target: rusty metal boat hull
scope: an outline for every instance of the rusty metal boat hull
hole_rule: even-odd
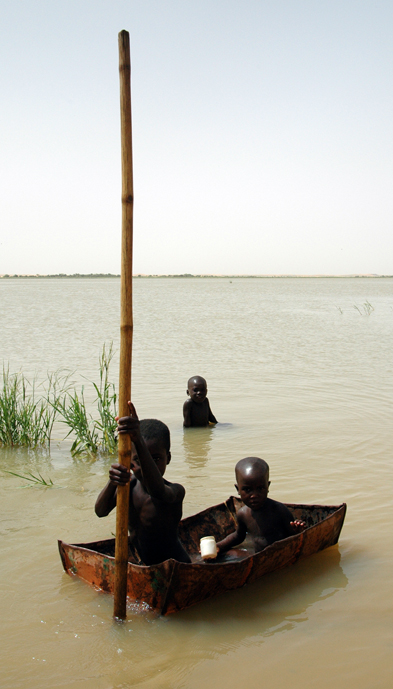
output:
[[[236,513],[243,504],[239,499],[232,497],[223,503],[180,521],[178,536],[194,561],[190,563],[181,563],[171,559],[151,567],[141,564],[137,553],[130,543],[129,554],[127,595],[130,600],[148,604],[150,608],[164,615],[182,610],[226,591],[241,587],[273,571],[295,563],[298,559],[320,551],[337,543],[345,517],[346,505],[329,506],[286,504],[295,518],[306,522],[307,527],[303,532],[277,542],[255,554],[240,549],[229,556],[223,556],[222,561],[202,562],[198,555],[200,537],[213,534],[218,541],[233,531],[236,523]],[[114,593],[114,556],[115,538],[102,541],[72,545],[59,541],[59,551],[65,571],[69,574],[78,576],[99,590]]]

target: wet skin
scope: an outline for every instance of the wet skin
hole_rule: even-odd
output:
[[[109,482],[97,498],[95,510],[99,517],[106,516],[116,505],[117,485],[130,485],[129,514],[129,531],[144,564],[151,565],[172,558],[182,562],[191,562],[190,558],[178,539],[178,525],[182,515],[182,505],[185,493],[183,486],[166,481],[163,477],[171,456],[160,440],[145,440],[140,434],[138,417],[133,406],[129,403],[131,416],[118,419],[118,432],[130,434],[133,442],[133,449],[131,459],[131,471],[119,464],[112,464],[109,473]]]
[[[184,420],[183,427],[202,427],[207,426],[211,423],[216,424],[217,420],[212,413],[207,395],[207,384],[204,378],[196,376],[188,380],[188,387],[186,392],[189,397],[185,402],[183,406],[183,416]]]
[[[267,497],[270,485],[269,474],[263,467],[250,465],[236,470],[237,483],[235,486],[244,505],[237,513],[237,530],[217,544],[218,551],[222,553],[242,543],[248,532],[251,536],[257,553],[274,542],[288,537],[303,530],[307,526],[304,522],[294,521],[291,513],[286,506]]]

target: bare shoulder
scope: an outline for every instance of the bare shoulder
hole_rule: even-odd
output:
[[[209,400],[207,397],[204,402],[205,403],[207,408],[209,412],[209,413],[213,414],[212,413]]]
[[[284,504],[278,501],[273,500],[269,498],[266,500],[269,502],[269,506],[272,512],[274,512],[279,515],[283,517],[289,517],[293,520],[293,516],[288,507]]]
[[[183,409],[185,410],[191,408],[193,404],[193,401],[189,398],[187,399],[186,399],[183,405]]]
[[[250,508],[245,505],[238,510],[238,511],[236,515],[237,521],[240,522],[246,523],[250,516],[251,512]]]
[[[176,483],[171,483],[165,479],[164,478],[164,482],[166,486],[171,492],[173,496],[173,501],[176,502],[180,502],[184,500],[185,494],[185,489],[183,485]]]

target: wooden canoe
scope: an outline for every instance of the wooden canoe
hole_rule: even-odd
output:
[[[129,547],[128,582],[127,593],[129,600],[147,604],[152,609],[163,615],[179,611],[223,592],[241,587],[275,570],[295,563],[298,559],[320,551],[337,543],[345,517],[346,505],[330,506],[287,504],[295,519],[306,521],[307,527],[303,532],[274,543],[255,555],[250,548],[241,546],[216,560],[203,562],[199,554],[199,541],[202,536],[212,535],[219,541],[233,531],[236,523],[236,512],[243,504],[238,498],[230,497],[226,502],[209,508],[180,522],[179,537],[192,559],[192,563],[181,563],[171,559],[152,566],[143,565],[131,543]],[[115,538],[96,542],[70,545],[59,540],[59,551],[65,571],[71,575],[76,575],[99,590],[114,593],[114,558]]]

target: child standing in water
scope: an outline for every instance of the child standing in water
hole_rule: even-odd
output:
[[[267,497],[270,485],[268,464],[262,459],[254,457],[248,457],[239,461],[235,467],[236,481],[235,486],[244,505],[237,513],[237,530],[231,534],[217,544],[217,550],[222,553],[242,543],[249,532],[253,540],[256,552],[263,550],[266,546],[300,532],[306,528],[305,522],[299,520],[295,521],[289,509],[283,504]]]
[[[95,512],[100,517],[107,516],[116,506],[117,485],[129,485],[129,532],[144,564],[148,565],[157,564],[171,558],[183,562],[191,562],[178,537],[178,525],[182,516],[182,505],[186,490],[182,485],[169,482],[162,477],[171,458],[170,447],[170,433],[168,427],[161,421],[154,419],[146,419],[139,421],[134,407],[129,401],[130,416],[118,419],[118,432],[130,434],[133,445],[131,460],[131,471],[121,464],[112,464],[109,473],[109,481],[98,497],[95,506]]]
[[[207,384],[205,378],[198,376],[189,378],[186,391],[189,398],[185,402],[183,406],[184,427],[190,427],[197,426],[201,427],[206,426],[210,423],[214,424],[218,423],[211,410],[207,394]]]

